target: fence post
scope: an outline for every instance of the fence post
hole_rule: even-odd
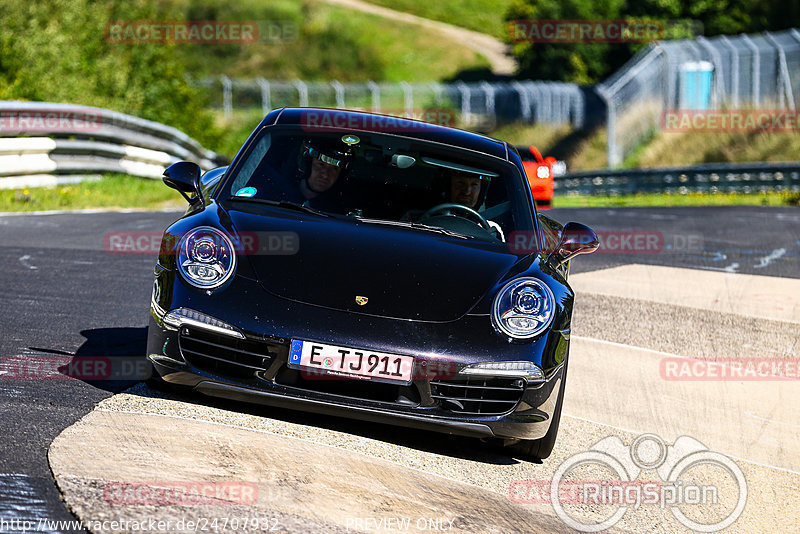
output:
[[[760,54],[758,49],[749,36],[745,34],[741,34],[740,36],[742,40],[751,50],[753,54],[752,71],[752,104],[756,106],[760,105],[760,86],[759,82],[760,60]]]
[[[308,107],[309,103],[308,94],[308,88],[306,83],[296,78],[292,83],[298,91],[299,107]]]
[[[486,110],[491,119],[491,124],[496,125],[495,93],[494,89],[487,81],[482,81],[479,86],[483,89],[485,96],[485,104]]]
[[[722,35],[724,36],[720,36],[721,40],[729,49],[731,53],[733,65],[731,70],[732,84],[731,90],[732,102],[734,108],[739,108],[739,85],[740,81],[739,79],[740,73],[739,71],[740,65],[738,48],[733,45],[728,38],[729,37]]]
[[[543,95],[541,89],[541,82],[536,82],[530,81],[528,85],[531,95],[533,95],[534,109],[534,122],[544,122],[543,105]]]
[[[580,89],[576,86],[572,84],[571,91],[574,97],[574,111],[571,117],[571,124],[576,128],[581,128],[584,126],[586,105],[584,96]]]
[[[469,125],[471,122],[471,93],[469,88],[463,81],[459,80],[455,84],[460,93],[462,102],[461,103],[462,122]]]
[[[605,101],[607,108],[607,164],[609,168],[616,168],[620,163],[618,153],[618,147],[616,143],[615,128],[615,122],[616,114],[612,95],[608,94],[603,87],[597,85],[597,94]]]
[[[229,120],[232,116],[232,82],[229,77],[223,75],[220,77],[223,87],[223,105],[224,117]]]
[[[371,92],[372,106],[372,112],[379,113],[381,108],[380,99],[380,87],[374,81],[370,80],[367,84]]]
[[[718,109],[722,101],[722,97],[726,92],[724,82],[724,70],[722,60],[718,50],[712,46],[706,38],[702,36],[697,36],[697,42],[710,53],[715,68],[715,72],[712,81],[712,107]]]
[[[783,88],[780,95],[780,107],[783,109],[788,98],[789,109],[795,110],[794,96],[791,85],[785,51],[781,45],[777,41],[769,32],[764,32],[764,35],[777,50],[779,60],[778,79],[776,83]]]
[[[798,45],[800,45],[800,31],[794,28],[793,27],[790,31],[791,36],[797,41]]]
[[[520,106],[522,117],[524,122],[528,122],[530,119],[531,113],[529,96],[519,81],[512,81],[511,84],[512,87],[518,94],[520,102]]]
[[[554,113],[553,112],[553,96],[552,87],[551,83],[545,83],[542,88],[543,92],[543,98],[545,102],[545,106],[543,107],[543,111],[547,113],[545,122],[553,122]]]
[[[258,78],[257,82],[261,90],[262,108],[262,114],[267,115],[271,109],[271,103],[270,84],[266,79],[262,78]]]
[[[407,118],[413,118],[414,115],[413,110],[413,90],[410,84],[404,81],[401,81],[400,84],[404,97],[404,110]]]
[[[434,101],[436,106],[440,108],[443,104],[442,101],[442,97],[443,89],[441,84],[437,82],[433,82],[430,84],[434,94]]]
[[[330,82],[335,92],[336,107],[340,109],[345,109],[344,92],[344,87],[342,83],[337,80],[334,80]]]

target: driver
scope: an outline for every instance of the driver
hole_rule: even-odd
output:
[[[302,197],[303,204],[320,210],[341,213],[346,212],[344,184],[346,180],[346,172],[352,160],[352,152],[349,148],[345,149],[332,144],[307,141],[302,146],[300,166],[298,166],[299,184],[299,192]]]
[[[449,202],[461,204],[474,209],[478,208],[481,194],[482,184],[481,177],[475,174],[455,170],[451,169],[447,169],[445,175],[449,180]]]
[[[473,173],[447,168],[444,175],[449,181],[449,202],[454,203],[461,204],[478,211],[482,204],[488,190],[489,184],[489,179],[484,180],[484,176],[478,175]],[[504,241],[504,235],[501,226],[493,221],[487,219],[487,222],[493,229],[498,238]]]

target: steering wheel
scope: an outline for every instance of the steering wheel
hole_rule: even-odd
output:
[[[484,217],[477,211],[465,205],[454,203],[442,203],[428,210],[422,215],[421,220],[441,214],[448,215],[452,215],[451,211],[459,211],[467,215],[473,222],[477,222],[480,226],[488,231],[492,231],[492,228]]]

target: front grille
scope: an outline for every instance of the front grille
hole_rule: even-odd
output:
[[[238,377],[252,377],[255,372],[267,369],[276,353],[276,347],[266,342],[239,339],[211,332],[201,329],[183,326],[180,331],[179,344],[181,353],[185,360],[194,366],[212,373]]]
[[[395,384],[368,380],[362,380],[329,375],[309,374],[297,370],[283,367],[275,378],[276,383],[304,390],[341,396],[353,399],[369,400],[411,406],[417,406],[420,402],[420,396],[416,387],[412,385]]]
[[[431,391],[433,399],[438,400],[441,408],[455,413],[475,415],[498,415],[506,413],[514,409],[522,397],[525,382],[522,378],[470,377],[460,381],[431,381]]]

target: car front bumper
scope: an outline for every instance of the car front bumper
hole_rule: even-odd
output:
[[[537,439],[544,436],[549,428],[559,392],[563,385],[564,362],[550,372],[545,380],[526,384],[510,410],[499,414],[466,414],[447,409],[443,402],[432,397],[432,390],[436,392],[430,380],[414,380],[410,386],[400,387],[369,383],[376,388],[393,388],[393,391],[416,390],[416,396],[405,393],[397,394],[397,398],[376,398],[357,390],[362,381],[340,380],[343,384],[353,384],[353,392],[331,391],[322,386],[330,385],[325,381],[301,380],[297,383],[288,383],[285,377],[297,372],[288,368],[288,342],[286,351],[277,351],[263,367],[262,371],[226,372],[224,363],[221,369],[199,364],[182,349],[178,331],[160,326],[155,319],[151,318],[148,340],[148,357],[165,382],[188,387],[205,395],[241,402],[260,404],[452,434],[479,437],[494,437],[506,439]],[[440,377],[441,383],[462,383],[457,376]]]
[[[189,287],[172,272],[157,268],[150,318],[147,356],[165,382],[187,386],[204,395],[455,434],[510,439],[537,439],[547,434],[562,386],[569,344],[569,331],[552,328],[537,339],[524,343],[512,343],[495,333],[487,316],[469,314],[452,323],[434,323],[391,319],[324,308],[278,298],[264,291],[255,280],[236,276],[236,291],[202,292]],[[415,370],[411,385],[385,384],[353,379],[319,379],[288,367],[289,348],[292,338],[415,357]],[[544,370],[545,379],[531,382],[521,378],[466,377],[458,372],[472,363],[530,360]],[[189,308],[230,324],[246,337],[242,340],[209,332],[198,326],[174,328],[163,321],[166,312],[180,307]],[[569,325],[569,319],[559,318],[553,325]]]

